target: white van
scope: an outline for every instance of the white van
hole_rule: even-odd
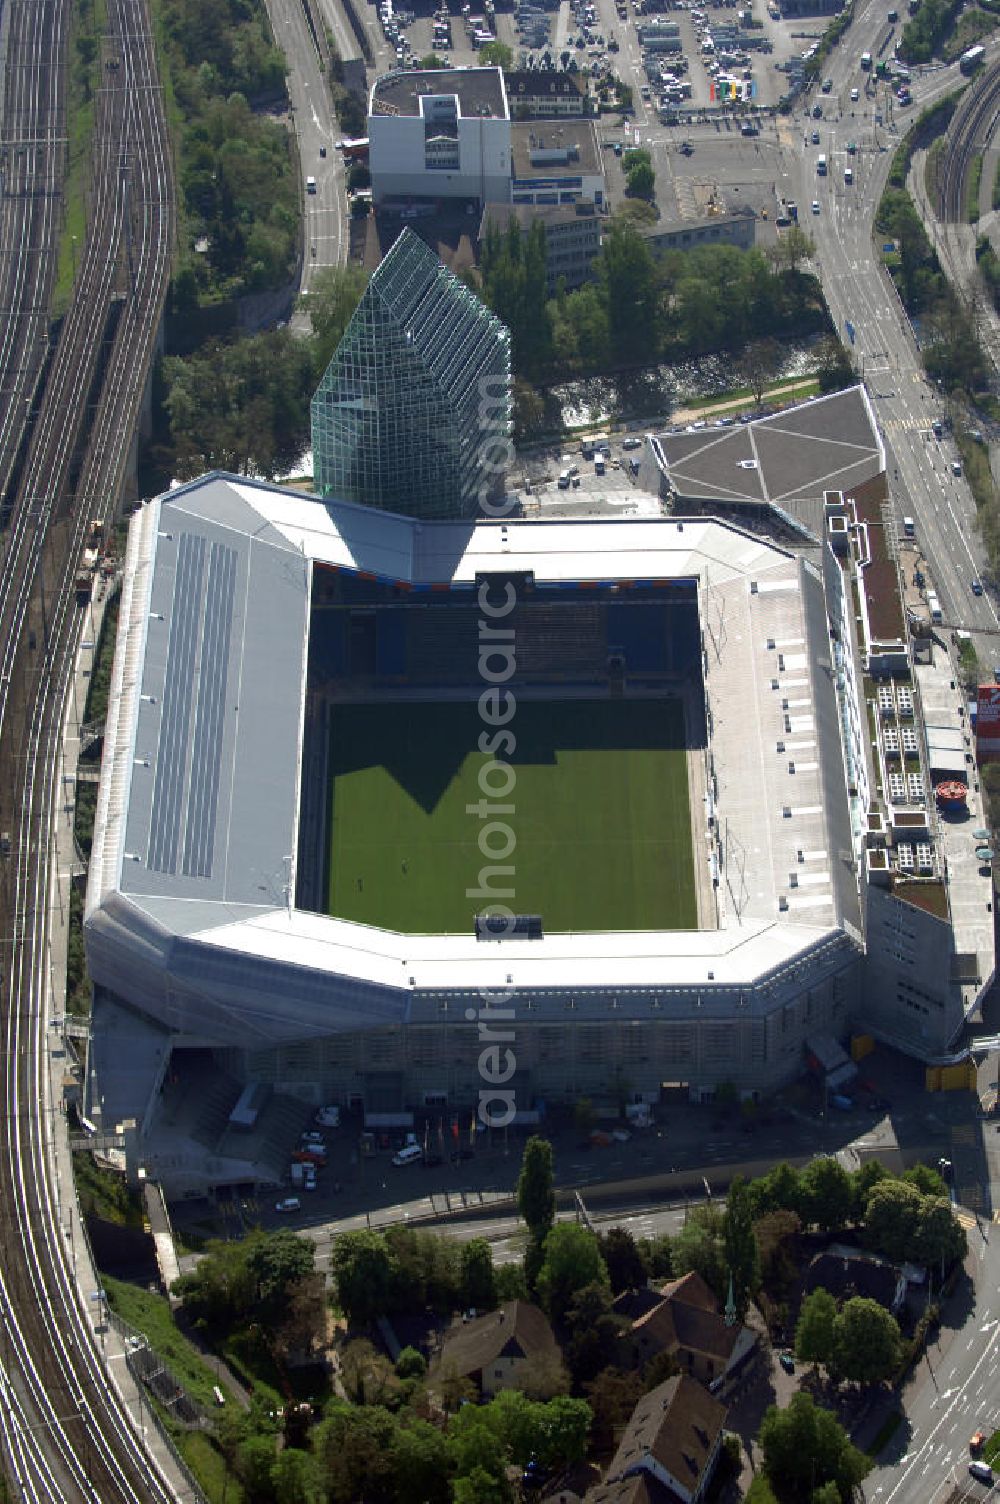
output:
[[[409,1143],[394,1156],[391,1162],[393,1166],[399,1167],[415,1163],[421,1160],[423,1156],[423,1151],[420,1145],[416,1143]]]

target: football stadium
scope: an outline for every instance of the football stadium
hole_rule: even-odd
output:
[[[852,675],[832,631],[824,576],[814,561],[728,522],[656,516],[433,523],[214,474],[146,503],[131,522],[84,925],[95,995],[91,1115],[135,1118],[163,1149],[170,1096],[183,1082],[222,1126],[243,1082],[261,1082],[279,1099],[374,1112],[477,1106],[482,1019],[497,1007],[516,1043],[510,1107],[527,1121],[539,1103],[621,1095],[653,1102],[667,1089],[708,1097],[723,1080],[757,1093],[799,1073],[808,1037],[844,1033],[857,1002],[861,915],[842,729]],[[194,1159],[176,1145],[159,1173],[176,1184],[196,1181]],[[212,1162],[224,1174],[231,1145]]]

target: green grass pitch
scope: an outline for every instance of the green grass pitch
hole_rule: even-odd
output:
[[[518,742],[510,761],[517,780],[509,797],[495,801],[515,806],[503,819],[517,841],[510,857],[499,856],[503,833],[496,833],[496,859],[479,851],[480,819],[466,810],[480,801],[479,770],[490,759],[478,751],[478,738],[485,728],[475,703],[405,702],[335,707],[332,718],[329,912],[345,919],[411,933],[469,932],[485,902],[466,895],[478,886],[480,868],[495,864],[513,865],[514,899],[503,900],[517,913],[541,914],[545,931],[695,928],[697,917],[682,706],[678,700],[606,700],[594,701],[520,701],[509,727]]]

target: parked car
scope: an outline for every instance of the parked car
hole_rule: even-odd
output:
[[[628,437],[623,440],[622,445],[623,450],[632,450],[641,447],[642,440],[637,437]]]
[[[335,1105],[328,1105],[319,1109],[314,1120],[320,1127],[336,1128],[340,1126],[340,1107]]]
[[[795,1373],[795,1364],[793,1356],[787,1352],[783,1352],[779,1354],[779,1364],[786,1373],[791,1374]]]
[[[979,1461],[974,1461],[969,1464],[969,1473],[978,1481],[990,1487],[994,1485],[995,1479],[992,1468],[986,1463]]]
[[[325,1149],[325,1141],[323,1135],[317,1131],[304,1131],[301,1136],[301,1141],[303,1145],[308,1144],[315,1144]]]
[[[275,1211],[280,1214],[290,1214],[298,1211],[301,1207],[301,1200],[297,1197],[287,1197],[278,1201],[275,1205]]]

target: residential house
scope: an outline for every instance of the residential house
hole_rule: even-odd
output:
[[[636,1405],[611,1464],[604,1485],[587,1495],[587,1504],[697,1504],[712,1478],[721,1446],[726,1409],[697,1382],[685,1375],[675,1375],[649,1392]],[[621,1486],[638,1477],[645,1486],[645,1492],[636,1484],[631,1491]]]
[[[691,1272],[659,1289],[629,1292],[614,1303],[616,1312],[632,1320],[629,1338],[632,1360],[637,1367],[642,1367],[661,1352],[669,1353],[687,1374],[708,1385],[734,1372],[748,1359],[756,1344],[756,1336],[751,1329],[738,1323],[728,1324],[720,1313],[717,1299],[699,1274]]]
[[[839,1243],[816,1255],[805,1270],[804,1285],[807,1292],[823,1287],[841,1303],[858,1295],[875,1300],[894,1314],[898,1313],[906,1300],[907,1276],[884,1258]]]
[[[487,1400],[502,1389],[518,1387],[530,1365],[539,1362],[561,1362],[561,1353],[547,1318],[538,1307],[525,1301],[512,1300],[484,1316],[458,1320],[444,1336],[441,1352],[431,1365],[430,1383],[452,1376],[469,1379]]]

